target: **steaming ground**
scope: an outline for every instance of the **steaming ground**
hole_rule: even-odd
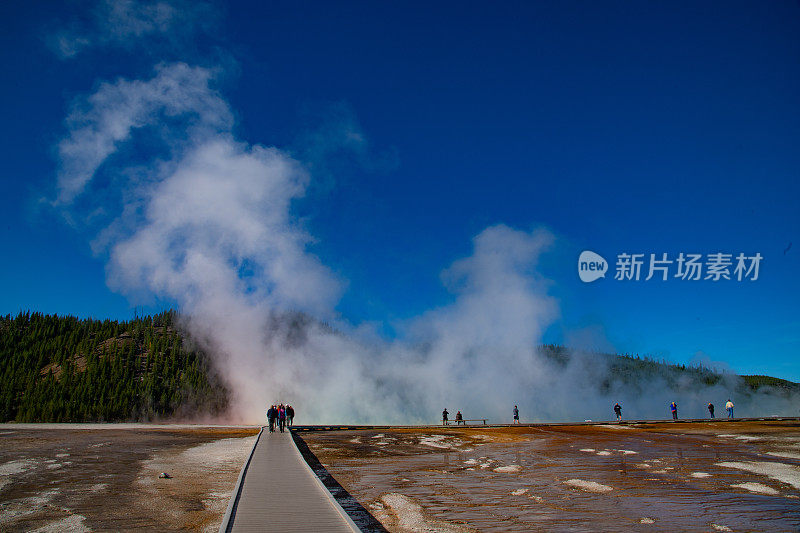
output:
[[[50,531],[54,532],[113,531],[140,529],[152,531],[182,530],[197,531],[217,531],[240,470],[253,444],[255,429],[249,428],[198,426],[156,426],[113,424],[15,425],[0,426],[0,531]],[[159,479],[160,472],[170,473],[171,479]]]
[[[696,424],[662,423],[652,425],[564,426],[398,430],[304,433],[300,434],[334,477],[392,532],[426,531],[698,531],[798,531],[800,524],[800,460],[786,456],[800,451],[800,425],[796,422],[720,422]]]

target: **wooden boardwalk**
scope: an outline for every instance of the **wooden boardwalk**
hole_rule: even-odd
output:
[[[304,460],[288,431],[284,433],[270,433],[262,428],[249,458],[244,466],[219,532],[314,532],[351,533],[360,531],[331,495]]]

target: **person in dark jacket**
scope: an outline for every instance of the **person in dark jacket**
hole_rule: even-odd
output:
[[[446,408],[445,408],[442,413],[442,415],[443,425],[447,425],[448,421],[448,414],[449,414]]]
[[[274,405],[271,405],[267,412],[267,417],[269,425],[269,431],[274,433],[275,422],[277,415],[276,409]]]
[[[294,413],[295,415],[294,411],[293,406],[289,405],[286,408],[287,427],[292,427],[293,423]]]
[[[284,432],[286,419],[286,412],[285,408],[283,404],[280,404],[278,408],[278,419],[280,432]]]
[[[708,410],[710,414],[710,418],[715,418],[714,411],[714,404],[712,403],[708,403]]]
[[[621,421],[621,415],[622,409],[620,404],[616,403],[613,409],[616,415],[617,421]]]

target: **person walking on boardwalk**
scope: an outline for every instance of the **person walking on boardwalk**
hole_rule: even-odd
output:
[[[715,418],[714,411],[714,407],[713,403],[709,402],[708,405],[708,410],[710,414],[710,418]]]
[[[284,432],[286,420],[286,412],[285,408],[283,404],[280,404],[280,405],[278,409],[278,420],[279,424],[280,432]]]
[[[286,410],[286,414],[287,426],[292,428],[294,415],[294,410],[292,406],[291,405],[287,405]]]
[[[448,421],[448,414],[449,414],[446,408],[445,408],[442,413],[442,417],[443,425],[447,425]]]
[[[513,411],[513,423],[519,424],[520,423],[519,416],[519,412],[518,407],[519,406],[515,405]]]
[[[733,419],[734,407],[733,403],[729,398],[725,406],[728,414],[728,419]]]
[[[672,403],[671,401],[670,407],[672,415],[673,420],[677,420],[678,419],[677,410],[677,404],[674,400]]]
[[[275,422],[277,415],[277,411],[275,405],[271,405],[267,412],[267,417],[269,425],[269,431],[274,433]]]
[[[616,415],[617,421],[621,421],[621,414],[622,410],[621,405],[617,402],[614,407],[613,409]]]

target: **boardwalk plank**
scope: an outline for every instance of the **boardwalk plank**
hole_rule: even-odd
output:
[[[351,533],[358,530],[343,512],[307,465],[295,445],[289,433],[263,431],[243,480],[241,493],[232,517],[231,532],[278,532],[311,531],[323,533]]]

